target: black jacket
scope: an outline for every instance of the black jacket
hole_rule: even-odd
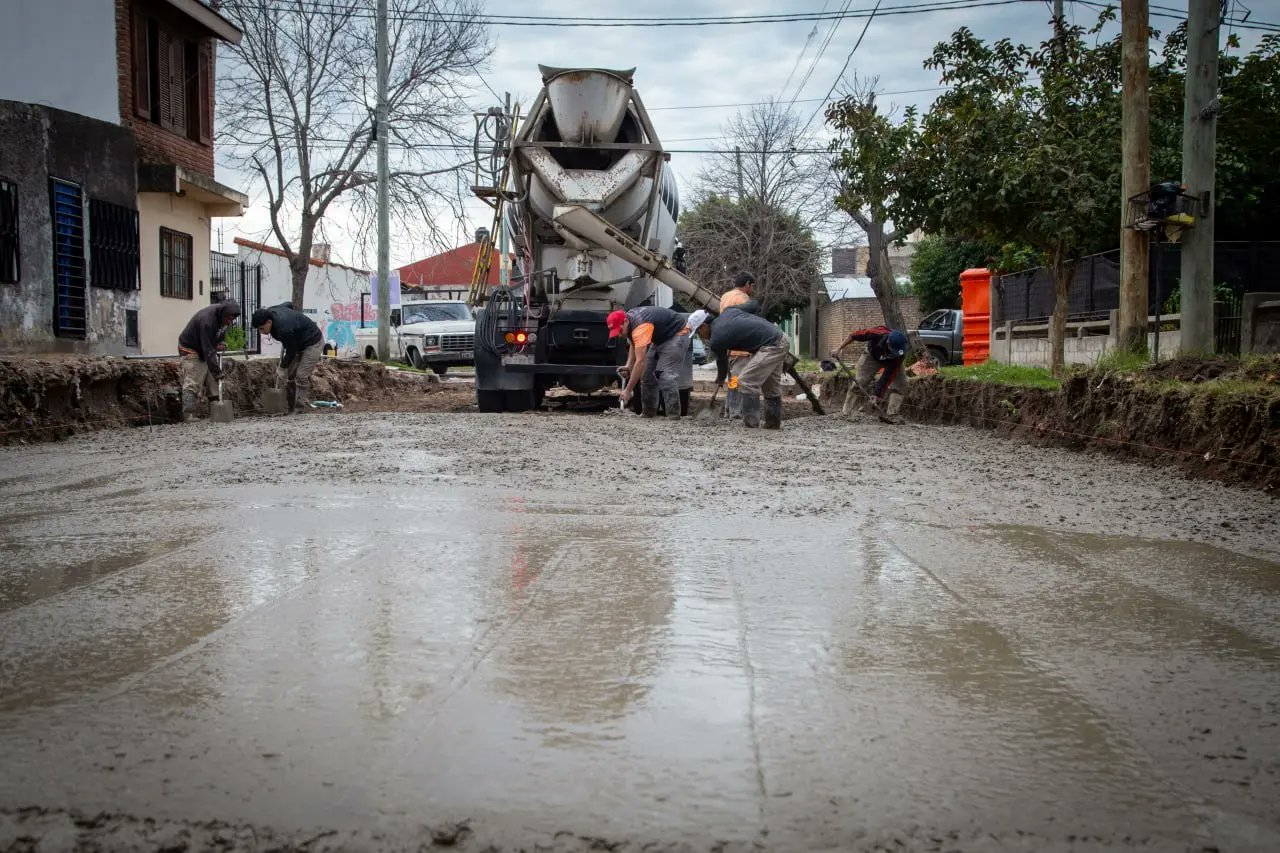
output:
[[[303,349],[322,342],[323,336],[318,327],[308,316],[293,309],[289,302],[267,308],[272,320],[270,335],[282,345],[283,350],[280,361],[280,367],[288,367],[300,354]]]
[[[716,356],[718,370],[717,383],[724,383],[728,373],[728,354],[730,350],[754,353],[764,347],[780,343],[786,336],[778,326],[742,307],[736,306],[728,309],[713,322],[709,346]]]
[[[178,337],[178,348],[192,352],[205,361],[215,378],[223,378],[216,346],[224,342],[227,330],[225,319],[229,312],[234,312],[235,317],[240,315],[240,307],[234,300],[214,304],[201,309],[194,314]]]

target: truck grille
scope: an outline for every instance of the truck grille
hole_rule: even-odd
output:
[[[441,336],[441,350],[445,352],[472,352],[474,348],[474,334],[454,334]]]

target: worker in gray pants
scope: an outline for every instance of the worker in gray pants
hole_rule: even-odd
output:
[[[708,339],[710,349],[716,354],[718,368],[717,385],[723,384],[729,373],[728,356],[731,351],[744,351],[752,354],[738,376],[738,391],[742,406],[742,420],[747,428],[760,428],[763,396],[763,426],[767,429],[780,429],[782,420],[782,375],[789,350],[789,340],[780,328],[766,320],[738,306],[727,310],[711,324],[710,333],[704,332]]]
[[[658,306],[641,306],[625,312],[620,310],[610,313],[606,319],[610,339],[625,337],[630,343],[626,365],[618,370],[626,383],[620,395],[624,404],[630,401],[636,385],[640,385],[642,413],[645,417],[656,417],[660,400],[669,420],[678,420],[681,415],[679,380],[686,353],[691,341],[685,315]]]

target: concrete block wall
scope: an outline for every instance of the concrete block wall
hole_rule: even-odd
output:
[[[818,359],[823,357],[837,347],[852,330],[880,325],[885,322],[878,301],[874,298],[851,298],[834,301],[820,307],[818,311]],[[918,328],[922,315],[918,297],[900,297],[899,304],[909,330]]]

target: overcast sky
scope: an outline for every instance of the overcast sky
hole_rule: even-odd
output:
[[[741,104],[776,98],[791,100],[802,121],[810,118],[834,84],[839,95],[838,76],[866,22],[862,17],[839,21],[824,52],[819,50],[835,22],[766,23],[689,27],[574,28],[493,26],[491,32],[496,48],[482,77],[498,93],[508,92],[527,107],[541,86],[537,65],[636,68],[635,84],[651,114],[658,134],[668,149],[714,149],[726,122]],[[938,77],[921,66],[935,44],[966,25],[980,37],[992,40],[1005,37],[1035,43],[1048,36],[1050,12],[1046,2],[1026,1],[964,10],[876,16],[843,77],[877,78],[881,92],[880,102],[927,107],[937,94]],[[590,4],[578,0],[487,0],[487,14],[643,17],[769,14],[841,10],[845,0],[594,0]],[[262,240],[268,230],[261,190],[220,166],[219,180],[250,192],[252,207],[242,220],[221,220],[227,249],[236,234]],[[329,223],[335,259],[363,266],[374,262],[374,246],[359,246],[345,236],[344,222]],[[484,203],[473,201],[466,222],[446,222],[458,245],[469,241],[477,226],[488,226],[491,215]],[[675,153],[671,162],[680,182],[684,200],[705,155]],[[393,248],[393,268],[432,253],[428,246],[399,236]],[[1280,0],[1250,0],[1256,18],[1280,18]],[[1097,9],[1068,2],[1067,19],[1086,25],[1096,19]],[[481,110],[493,103],[493,96],[478,79],[471,106]],[[926,0],[883,0],[883,7],[920,5]],[[876,0],[851,0],[849,10],[872,9]],[[1176,22],[1156,17],[1152,22],[1157,29],[1170,29]],[[1256,34],[1244,33],[1246,49],[1256,43]],[[822,131],[822,117],[818,114],[811,126]],[[1183,6],[1178,0],[1167,0],[1168,6]]]

